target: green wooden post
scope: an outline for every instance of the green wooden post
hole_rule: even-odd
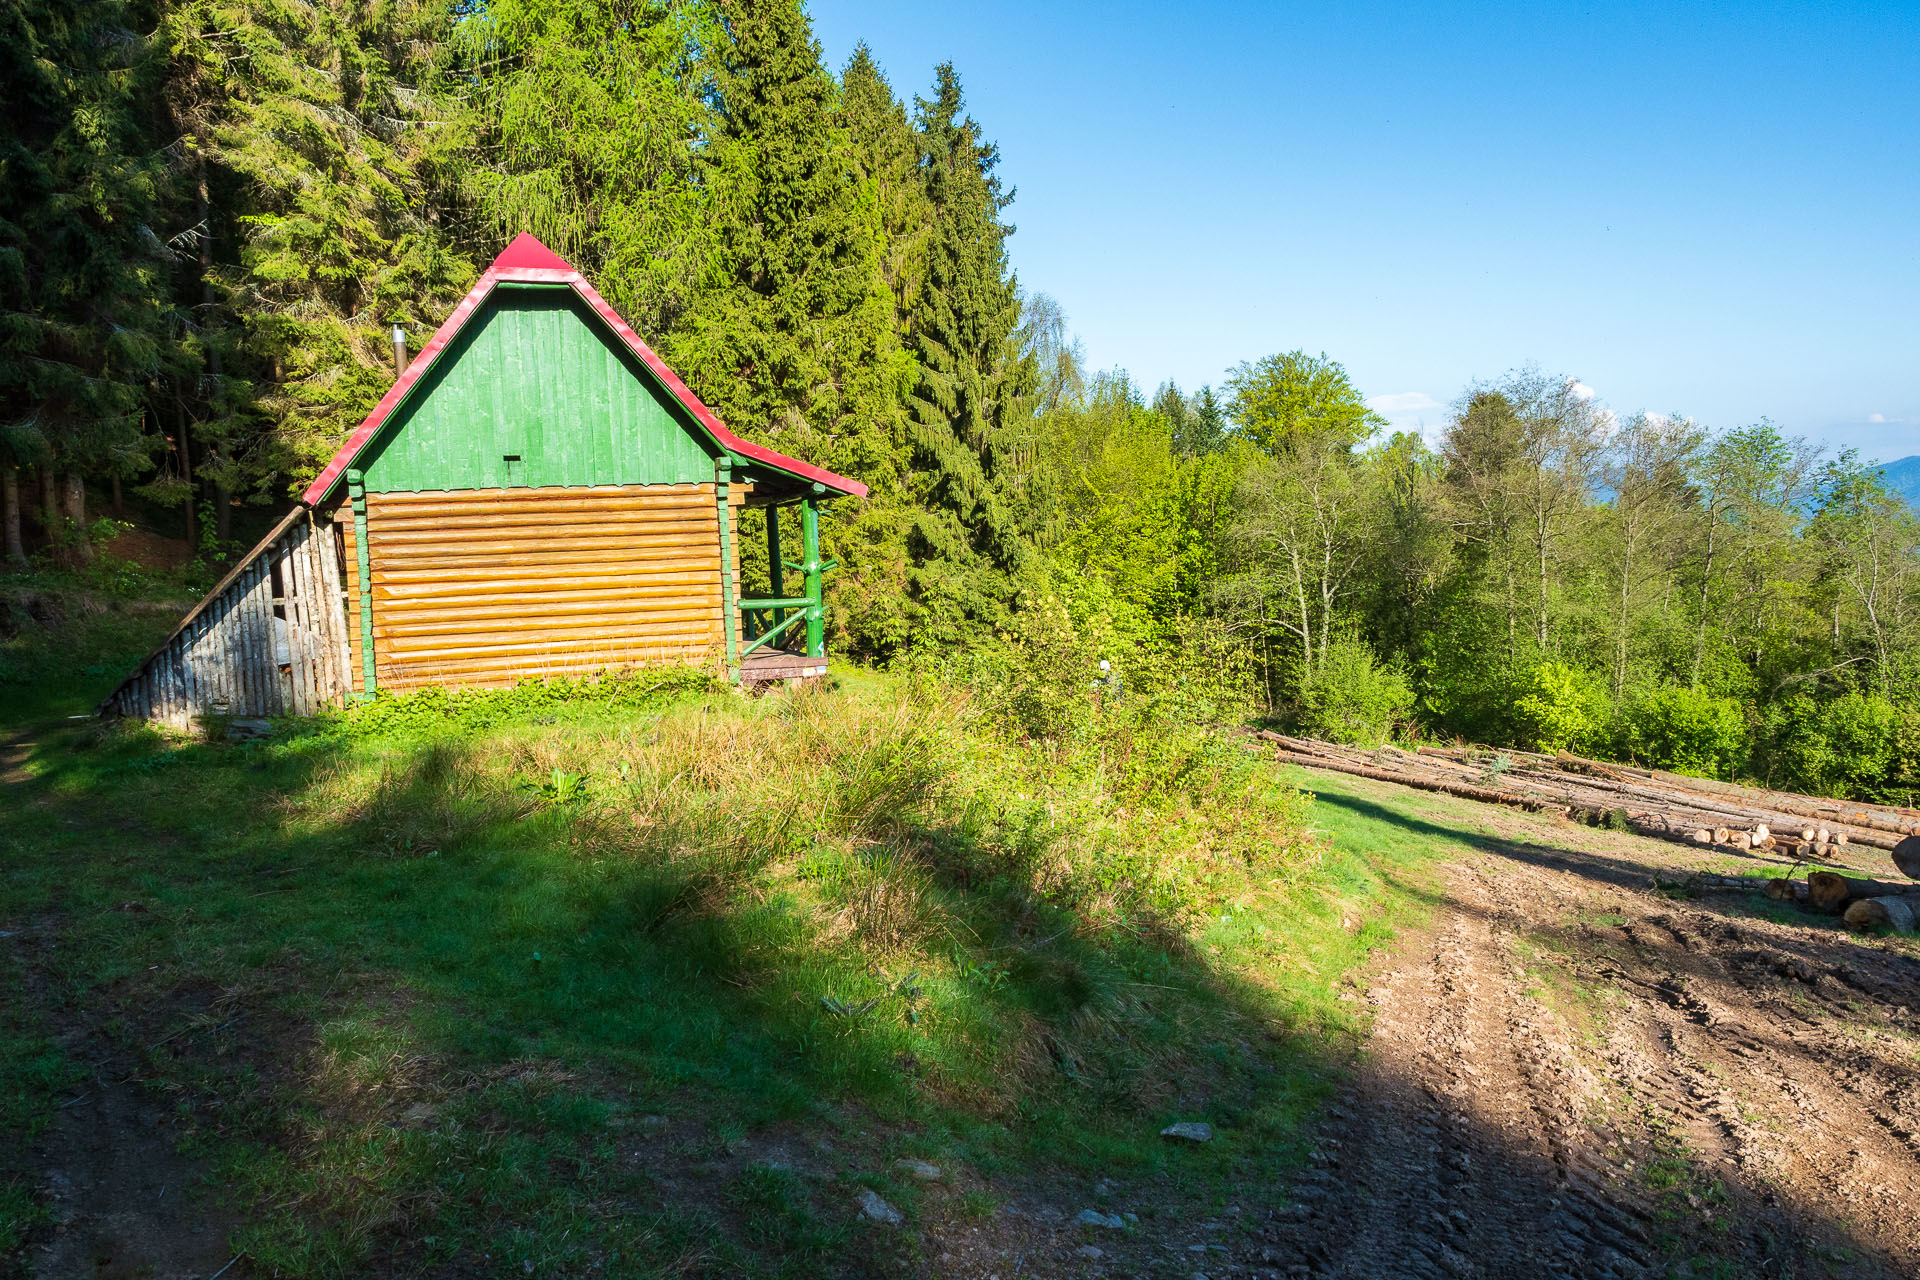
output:
[[[770,579],[770,597],[775,598],[785,597],[778,507],[770,505],[764,508],[767,524],[767,539]],[[786,618],[785,608],[777,608],[772,611],[770,626],[776,626]]]
[[[360,622],[362,679],[362,699],[371,699],[377,688],[372,611],[372,594],[366,498],[363,472],[348,469],[346,476],[354,518],[356,561],[360,601],[359,615]]]
[[[723,627],[726,669],[729,681],[737,684],[740,678],[738,644],[738,619],[734,593],[732,536],[728,481],[719,478],[716,482],[717,512],[721,558]]]
[[[818,524],[818,499],[810,493],[802,500],[802,520],[805,585],[804,593],[809,602],[806,608],[806,655],[810,657],[824,657],[824,610]],[[815,490],[824,488],[816,483]]]

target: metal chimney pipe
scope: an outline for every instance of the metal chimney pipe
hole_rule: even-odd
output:
[[[392,327],[391,333],[396,377],[403,375],[408,363],[407,350],[407,337],[406,330],[397,324]]]

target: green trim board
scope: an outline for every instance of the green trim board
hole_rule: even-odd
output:
[[[361,459],[365,488],[372,493],[492,488],[697,483],[714,479],[716,458],[724,456],[675,399],[567,286],[503,285],[496,289],[381,431]]]
[[[346,474],[354,520],[354,535],[359,607],[362,683],[361,698],[373,698],[377,688],[377,678],[372,611],[372,590],[367,512],[363,476],[358,470],[350,470]]]
[[[733,556],[729,480],[719,477],[715,484],[719,544],[721,555],[720,563],[724,652],[728,680],[738,684],[740,656],[738,634],[739,620],[734,597],[734,560]]]

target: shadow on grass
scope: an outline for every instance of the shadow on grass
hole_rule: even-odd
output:
[[[1141,916],[1104,930],[1046,897],[1019,864],[983,844],[980,813],[928,824],[903,803],[932,780],[905,772],[903,797],[869,794],[855,777],[839,800],[858,839],[834,842],[771,809],[716,821],[576,802],[537,772],[508,781],[456,741],[351,743],[314,736],[267,743],[170,745],[138,730],[103,742],[55,725],[35,737],[26,781],[9,785],[3,926],[34,939],[25,964],[40,970],[21,1018],[179,1099],[188,1140],[215,1165],[225,1195],[270,1206],[236,1241],[257,1267],[294,1275],[466,1267],[478,1255],[520,1258],[535,1272],[570,1273],[621,1258],[637,1268],[780,1274],[895,1273],[910,1245],[847,1212],[860,1185],[930,1214],[963,1211],[891,1170],[899,1154],[936,1155],[976,1180],[1023,1184],[1043,1170],[1219,1182],[1255,1161],[1270,1175],[1337,1071],[1315,1027],[1289,1028],[1260,993],[1208,961],[1177,925]],[[858,897],[887,858],[907,896],[897,946],[876,954],[821,926],[820,894],[872,915],[894,909]],[[1207,1119],[1231,1135],[1202,1153],[1170,1152],[1155,1135],[1171,1119]]]
[[[9,785],[0,836],[10,843],[0,927],[33,936],[18,1014],[179,1101],[182,1141],[209,1160],[220,1195],[260,1208],[235,1241],[258,1274],[902,1274],[921,1267],[913,1238],[854,1218],[853,1195],[870,1187],[928,1223],[965,1214],[1008,1192],[1058,1195],[1112,1175],[1206,1202],[1231,1187],[1278,1204],[1316,1108],[1338,1084],[1352,1041],[1328,1010],[1285,1002],[1218,961],[1189,925],[1144,916],[1101,924],[1051,898],[1032,863],[991,848],[978,811],[929,822],[918,800],[936,781],[909,768],[883,785],[862,774],[835,782],[843,840],[781,808],[658,811],[592,802],[538,769],[511,777],[458,741],[355,743],[315,736],[261,744],[169,746],[138,732],[102,743],[57,727],[36,739],[27,782]],[[1485,839],[1333,794],[1372,819],[1514,857],[1578,857]],[[1154,1136],[1171,1119],[1209,1119],[1223,1136],[1202,1150],[1169,1149]],[[960,1174],[956,1189],[924,1189],[892,1168],[907,1154],[937,1158]],[[877,951],[836,932],[823,901],[900,941]],[[1437,904],[1442,896],[1389,866],[1370,868],[1402,897]]]

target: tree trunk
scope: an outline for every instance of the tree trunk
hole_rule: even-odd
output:
[[[230,540],[232,500],[231,492],[224,484],[216,483],[215,497],[216,501],[216,536],[223,545]]]
[[[1920,836],[1908,836],[1900,841],[1891,852],[1892,859],[1899,870],[1910,878],[1920,881]]]
[[[188,416],[182,403],[177,398],[175,404],[177,431],[176,449],[182,478],[187,488],[185,503],[185,535],[189,548],[189,556],[197,554],[199,547],[199,538],[197,504],[193,484],[193,471]]]
[[[206,325],[209,331],[206,347],[208,368],[213,396],[218,398],[224,395],[222,359],[214,326],[216,296],[211,281],[211,253],[212,225],[204,159],[200,163],[197,198],[202,227],[199,243],[200,278],[202,303],[206,310]],[[215,489],[216,512],[216,536],[223,545],[229,540],[231,529],[231,493],[223,480],[216,480]],[[209,456],[217,463],[220,459],[219,447],[209,444]]]
[[[22,535],[18,468],[10,463],[0,467],[0,529],[4,529],[4,553],[8,563],[24,568],[27,562]]]
[[[64,514],[71,523],[74,535],[70,550],[71,559],[76,563],[84,564],[94,560],[94,550],[88,536],[84,479],[78,471],[70,471],[66,474],[62,495]]]
[[[1698,606],[1698,624],[1690,683],[1690,687],[1698,689],[1700,681],[1708,632],[1708,606],[1711,594],[1719,518],[1718,507],[1710,502],[1707,512],[1707,536]]]
[[[41,505],[41,519],[47,540],[48,551],[57,560],[61,560],[63,553],[63,525],[58,500],[59,478],[52,464],[39,467],[39,494]]]

